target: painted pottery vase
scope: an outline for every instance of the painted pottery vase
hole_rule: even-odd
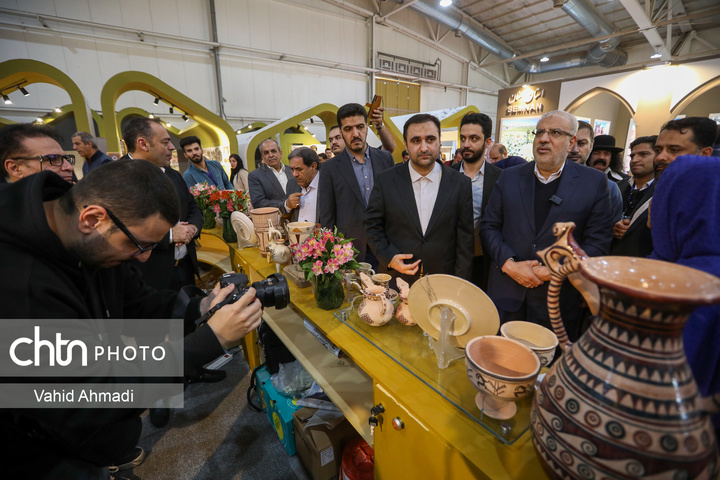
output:
[[[312,277],[314,297],[319,308],[326,310],[334,310],[340,307],[345,296],[341,278],[336,277],[334,274],[323,274]]]
[[[395,316],[401,324],[408,326],[414,326],[416,323],[410,311],[408,303],[409,287],[408,283],[399,277],[395,280],[399,290],[399,295],[401,302],[398,306],[395,312]]]
[[[274,207],[263,207],[250,210],[250,215],[258,240],[258,249],[263,257],[267,257],[267,246],[272,238],[270,231],[271,229],[279,227],[280,221],[280,212],[278,208]]]
[[[684,354],[682,334],[685,321],[696,306],[720,303],[720,279],[695,269],[650,259],[625,257],[586,257],[571,235],[574,223],[555,224],[556,243],[539,254],[553,274],[547,295],[550,318],[564,354],[549,370],[534,398],[531,413],[532,440],[545,471],[551,478],[602,479],[608,478],[701,479],[718,479],[718,447],[709,415],[720,403],[720,394],[713,399],[701,397]],[[599,306],[599,312],[588,329],[575,344],[570,344],[559,313],[558,298],[561,283],[568,274],[592,307]]]
[[[393,315],[394,311],[394,307],[392,301],[387,297],[385,287],[378,285],[372,285],[364,289],[365,296],[358,309],[358,316],[367,323],[372,326],[382,326],[389,322]]]

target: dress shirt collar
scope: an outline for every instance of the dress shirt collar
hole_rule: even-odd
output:
[[[363,152],[363,157],[366,163],[370,161],[370,149],[368,145],[366,145],[364,153]],[[353,153],[352,154],[346,146],[345,150],[348,155],[353,162],[360,164],[360,163],[357,159]]]
[[[484,176],[485,167],[487,162],[484,159],[481,167],[477,174],[470,180],[474,180],[480,175]],[[460,172],[464,174],[465,174],[464,166],[466,161],[462,160],[460,166]]]
[[[438,176],[441,171],[441,167],[438,162],[434,162],[434,166],[432,171],[425,176],[422,175],[415,170],[411,162],[407,162],[409,163],[408,167],[410,174],[411,182],[415,183],[417,181],[423,178],[425,178],[432,182],[435,182]]]
[[[546,179],[540,172],[537,167],[537,163],[535,163],[534,170],[535,175],[538,180],[543,184],[547,184],[551,182],[560,177],[563,171],[566,162],[563,162],[559,170],[551,175]]]
[[[319,174],[320,176],[319,170],[307,188],[302,188],[302,194],[304,195],[313,190],[317,190],[319,183]]]
[[[641,188],[638,190],[642,191],[650,187],[654,181],[656,179],[652,178],[647,183],[646,181],[645,185]],[[632,176],[629,180],[630,187],[631,186],[634,190],[635,186],[635,182],[633,177]]]

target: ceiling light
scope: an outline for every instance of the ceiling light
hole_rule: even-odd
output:
[[[525,89],[529,89],[530,87],[530,85],[526,84],[522,85],[522,88]]]
[[[452,0],[440,0],[439,5],[442,7],[447,7],[451,5],[452,5]]]
[[[169,113],[172,114],[174,113],[174,109],[173,106],[170,106],[169,109]]]
[[[57,113],[62,113],[62,109],[59,107],[57,107],[53,110]]]
[[[172,126],[173,125],[169,122],[167,122],[166,125],[167,128],[171,128]]]
[[[540,62],[548,62],[550,60],[549,57],[545,56],[540,59]]]
[[[149,118],[153,119],[156,117],[152,114],[149,114]]]
[[[19,89],[24,96],[28,96],[30,95],[29,93],[25,88],[18,86]]]
[[[6,94],[3,94],[2,96],[5,104],[11,104],[13,103]]]
[[[652,59],[658,59],[662,57],[662,54],[658,52],[655,52],[654,54],[649,57]]]
[[[153,104],[156,106],[159,105],[160,99],[160,97],[155,97]]]
[[[252,124],[249,124],[247,128],[250,129],[252,128]]]
[[[242,133],[241,129],[238,129],[236,132],[237,134],[241,134]]]
[[[40,123],[44,123],[44,121],[42,117],[37,117],[36,120],[36,122]]]
[[[183,114],[181,118],[186,122],[190,121],[188,120],[190,119],[186,116],[188,115]]]

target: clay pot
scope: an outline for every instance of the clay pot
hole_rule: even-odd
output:
[[[416,323],[412,316],[408,303],[409,287],[408,283],[399,277],[396,280],[399,291],[399,295],[401,302],[398,306],[395,312],[395,316],[401,324],[408,326],[414,326]]]
[[[519,321],[512,321],[503,324],[500,329],[501,335],[507,338],[514,339],[527,346],[538,356],[543,367],[548,365],[553,361],[558,343],[558,338],[553,332],[542,326],[531,322]]]
[[[358,314],[361,319],[372,326],[380,326],[384,325],[390,321],[394,312],[393,304],[386,295],[386,289],[379,285],[372,285],[364,289],[365,296],[358,309]]]
[[[267,257],[267,252],[266,248],[271,238],[269,231],[272,228],[278,228],[280,220],[280,212],[278,208],[274,207],[262,207],[250,211],[250,217],[253,223],[254,228],[258,238],[258,247],[260,252],[263,257]]]
[[[684,354],[682,332],[687,318],[696,306],[720,303],[720,279],[695,269],[656,260],[625,257],[586,257],[571,235],[574,224],[555,224],[556,244],[539,253],[553,274],[547,295],[550,317],[564,354],[548,371],[534,399],[531,411],[532,440],[545,471],[553,478],[599,479],[604,478],[718,478],[719,455],[716,441],[708,413],[720,406],[720,395],[714,396],[714,402],[701,398]],[[561,282],[571,273],[584,279],[581,289],[588,297],[588,305],[599,305],[599,315],[575,344],[569,342],[559,313],[558,298]]]
[[[304,243],[315,230],[316,226],[314,223],[308,222],[289,222],[286,226],[290,246]]]
[[[529,395],[534,392],[534,385],[541,367],[539,359],[529,348],[517,341],[498,336],[480,336],[467,343],[465,350],[466,366],[467,375],[471,382],[479,392],[476,398],[476,405],[482,410],[485,415],[502,420],[511,418],[518,411],[514,402]]]

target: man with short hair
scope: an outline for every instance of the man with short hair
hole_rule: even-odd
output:
[[[481,234],[486,254],[490,254],[493,262],[488,283],[488,294],[498,309],[502,321],[526,320],[551,328],[547,306],[547,283],[550,279],[549,269],[538,261],[537,252],[554,243],[553,226],[558,222],[574,222],[576,226],[573,233],[579,244],[590,257],[609,253],[613,222],[609,199],[607,177],[595,170],[565,160],[576,141],[577,119],[567,112],[553,111],[543,115],[538,122],[533,143],[534,162],[504,170],[494,189],[482,219]],[[560,296],[560,307],[571,340],[577,338],[581,319],[579,294],[566,281]]]
[[[263,165],[249,173],[248,180],[250,197],[254,208],[269,207],[279,208],[282,214],[289,213],[285,202],[291,194],[300,192],[300,187],[292,175],[292,170],[282,162],[282,152],[276,140],[269,138],[261,143],[259,147],[261,153]]]
[[[611,248],[611,255],[636,256],[645,257],[651,254],[653,250],[652,238],[650,229],[647,225],[648,209],[652,197],[654,193],[654,160],[655,156],[654,147],[657,136],[644,136],[631,142],[630,167],[633,177],[629,180],[627,188],[622,192],[624,201],[622,219],[616,223],[613,229],[614,238]]]
[[[685,155],[711,156],[713,145],[718,134],[718,126],[712,119],[701,117],[687,117],[683,119],[673,120],[666,123],[662,128],[655,143],[655,157],[654,162],[655,178],[658,179],[666,167],[675,160],[678,156]]]
[[[401,154],[403,162],[406,162],[410,160],[410,157],[408,152],[406,151],[408,150],[403,150]]]
[[[417,114],[408,119],[404,126],[404,139],[411,160],[378,174],[367,209],[365,223],[368,242],[378,258],[380,270],[402,278],[411,283],[419,278],[421,274],[450,274],[469,280],[471,276],[473,221],[472,189],[469,179],[457,171],[438,162],[441,142],[440,121],[430,114]]]
[[[623,161],[622,156],[623,148],[615,146],[616,141],[614,136],[608,135],[597,135],[594,139],[588,165],[596,169],[605,173],[609,179],[617,183],[629,179],[629,175],[623,173]]]
[[[71,137],[73,148],[85,161],[82,167],[83,176],[91,170],[112,161],[110,157],[103,152],[99,150],[92,135],[87,132],[77,132]]]
[[[328,139],[330,147],[329,147],[334,157],[341,153],[345,148],[345,144],[341,133],[339,125],[334,125],[329,129]]]
[[[200,139],[195,136],[184,137],[180,141],[180,146],[184,154],[190,161],[188,168],[183,174],[183,178],[189,188],[199,183],[206,183],[217,187],[222,190],[234,190],[233,186],[220,162],[207,159],[204,157]]]
[[[301,221],[317,223],[318,213],[317,195],[319,180],[319,170],[320,168],[319,155],[310,149],[303,146],[292,151],[288,156],[289,166],[292,172],[293,177],[301,188],[301,192],[291,194],[287,199],[285,203],[286,210],[291,211],[291,221]]]
[[[157,291],[146,285],[129,259],[147,260],[155,246],[178,219],[178,200],[172,183],[155,167],[146,162],[116,161],[91,171],[75,187],[51,173],[43,172],[4,188],[0,200],[0,297],[3,307],[0,313],[2,319],[41,319],[45,328],[62,327],[63,336],[86,344],[90,352],[121,335],[114,326],[121,319],[147,319],[152,322],[185,315],[197,319],[230,293],[234,286],[221,290],[217,287],[212,297],[183,301],[172,291]],[[3,455],[13,460],[3,466],[6,478],[66,478],[107,479],[109,475],[107,467],[134,450],[141,432],[140,410],[128,408],[72,408],[56,404],[59,408],[31,408],[0,411],[0,426],[3,432]],[[167,355],[184,358],[185,375],[191,376],[202,366],[238,344],[244,335],[260,325],[261,307],[254,299],[255,293],[251,288],[244,297],[219,309],[183,341],[170,341],[161,343]],[[71,379],[92,386],[104,382],[115,384],[127,382],[115,370],[99,372],[95,368],[87,377]],[[41,137],[32,137],[27,147],[48,155]],[[137,362],[137,380],[155,375],[145,364]]]
[[[377,271],[377,261],[371,250],[367,247],[365,230],[360,220],[364,218],[365,211],[375,182],[379,174],[393,166],[392,156],[386,151],[368,146],[366,140],[368,129],[368,118],[366,108],[359,104],[353,103],[344,105],[338,109],[337,118],[345,148],[334,157],[323,165],[323,173],[320,177],[318,189],[318,198],[320,214],[319,221],[323,227],[332,228],[336,227],[345,237],[353,239],[353,245],[360,251],[356,260],[370,262]]]
[[[492,144],[492,120],[487,115],[480,113],[468,113],[462,118],[459,131],[460,139],[460,151],[462,162],[450,166],[471,179],[473,203],[474,238],[473,245],[474,254],[472,269],[472,282],[483,290],[487,290],[487,280],[490,267],[489,256],[484,256],[480,236],[480,221],[493,189],[501,173],[501,169],[485,161],[486,149]]]
[[[578,121],[577,141],[568,154],[568,159],[576,163],[589,166],[588,161],[593,150],[594,142],[594,134],[593,127],[588,123],[584,121]],[[626,188],[628,184],[625,180],[616,183],[613,178],[608,177],[609,192],[613,215],[613,220],[617,222],[621,221],[623,210],[623,196],[621,190]]]
[[[495,163],[508,157],[508,153],[506,147],[499,143],[495,143],[491,148],[488,155],[490,163],[495,164]]]
[[[8,125],[0,129],[0,165],[2,165],[2,172],[3,180],[8,183],[13,183],[21,179],[45,170],[52,171],[68,182],[73,183],[73,178],[75,159],[73,155],[66,155],[60,144],[60,138],[56,131],[45,125],[37,125],[28,123]]]
[[[327,159],[333,158],[334,155],[331,149],[330,148],[326,148],[324,153],[325,153]]]

